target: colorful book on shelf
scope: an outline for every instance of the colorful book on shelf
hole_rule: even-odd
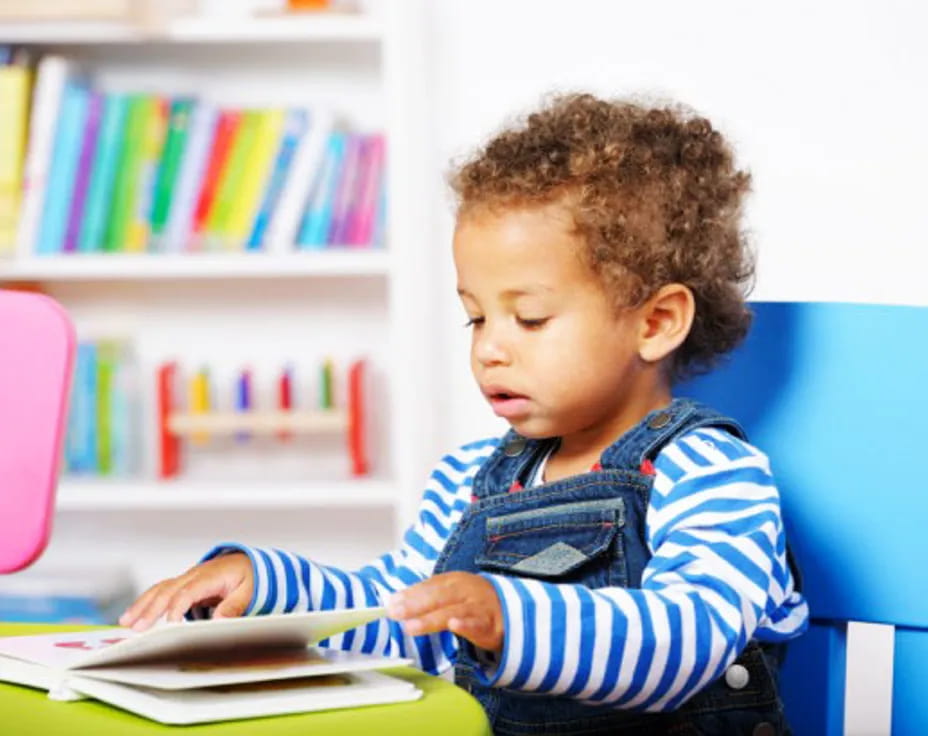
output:
[[[174,197],[188,138],[194,101],[189,98],[175,98],[171,103],[168,115],[167,130],[156,178],[150,218],[152,242],[155,250],[163,250],[165,233],[169,220],[170,212],[176,203]]]
[[[127,252],[142,252],[147,250],[150,233],[150,216],[159,163],[168,121],[168,111],[166,101],[158,97],[149,97],[142,136],[140,159],[138,169],[138,180],[135,200],[131,213],[127,231],[126,248]]]
[[[216,128],[219,111],[214,104],[199,99],[195,104],[190,114],[189,131],[187,140],[169,207],[169,214],[164,236],[165,249],[171,251],[181,251],[187,248],[198,197],[206,172]]]
[[[0,679],[48,691],[51,698],[64,701],[91,698],[163,723],[182,724],[217,721],[416,700],[422,693],[410,682],[378,672],[378,668],[409,664],[409,660],[323,648],[314,645],[330,637],[385,616],[384,608],[360,608],[160,624],[142,633],[120,628],[1,638],[0,643]]]
[[[107,341],[103,341],[97,347],[96,426],[97,471],[102,475],[110,475],[113,470],[113,382],[116,362],[115,347]]]
[[[55,141],[46,189],[46,194],[35,252],[42,254],[60,253],[63,245],[81,150],[90,94],[86,84],[78,80],[70,80],[64,89],[60,115],[55,134]]]
[[[109,213],[115,185],[120,154],[126,130],[129,97],[124,94],[106,94],[104,98],[98,137],[80,230],[78,248],[79,252],[95,252],[103,250]]]
[[[97,403],[97,348],[94,342],[82,342],[77,346],[72,383],[71,397],[65,447],[66,466],[69,472],[82,473],[91,473],[97,470],[96,429]]]
[[[75,177],[63,247],[64,252],[70,253],[79,249],[80,232],[89,186],[96,149],[102,113],[103,99],[101,93],[90,91],[87,112]]]
[[[307,130],[308,118],[307,111],[300,109],[292,109],[287,112],[283,128],[281,141],[275,156],[272,169],[267,183],[246,244],[246,250],[257,250],[266,245],[265,238],[273,213],[277,206],[298,145]]]
[[[334,131],[329,138],[321,168],[314,184],[312,194],[305,212],[297,241],[300,248],[323,248],[326,244],[332,216],[332,211],[345,153],[346,134],[340,131]]]
[[[379,190],[383,183],[383,170],[385,147],[383,134],[375,134],[367,137],[363,153],[356,193],[349,211],[348,219],[347,234],[344,242],[351,245],[368,245],[371,241],[379,196]]]
[[[217,122],[206,169],[202,180],[192,220],[188,246],[193,250],[202,250],[208,218],[214,202],[221,175],[230,153],[233,140],[242,119],[242,113],[237,110],[222,110],[219,115]]]
[[[265,239],[265,247],[269,250],[279,252],[292,250],[297,243],[303,216],[313,188],[322,168],[334,122],[331,112],[325,109],[319,109],[311,113],[308,132],[301,137],[277,204],[272,215]]]
[[[21,198],[24,162],[26,149],[32,73],[26,66],[6,65],[0,67],[0,140],[0,255],[8,254],[15,250]]]
[[[147,121],[151,112],[150,99],[147,95],[135,94],[129,99],[125,132],[121,140],[121,145],[116,168],[116,178],[114,183],[112,204],[109,212],[103,249],[108,252],[121,252],[125,250],[128,235],[136,204]]]
[[[17,243],[21,255],[30,255],[35,252],[38,233],[43,215],[49,169],[51,165],[55,136],[64,90],[73,69],[72,65],[60,56],[46,55],[38,61],[29,121],[29,136],[24,163],[21,208],[17,231]]]
[[[245,165],[255,140],[261,113],[256,110],[247,110],[242,113],[242,120],[235,132],[226,162],[221,171],[216,193],[208,214],[204,234],[206,249],[211,250],[218,250],[224,247],[229,218],[233,209],[236,205],[244,175]]]
[[[281,142],[285,113],[282,109],[270,109],[258,112],[255,132],[251,147],[246,153],[242,166],[241,177],[237,192],[233,192],[233,204],[227,216],[224,231],[220,233],[220,238],[225,248],[239,251],[244,249],[260,204],[260,199],[269,179],[275,153]]]
[[[358,180],[364,146],[364,140],[362,136],[354,134],[346,134],[344,157],[339,171],[337,184],[329,218],[329,227],[324,243],[331,245],[341,245],[346,243],[349,213],[356,196],[356,185]]]

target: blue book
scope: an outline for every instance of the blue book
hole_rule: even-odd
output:
[[[8,65],[12,62],[13,52],[12,47],[8,45],[0,44],[0,66]]]
[[[76,353],[66,446],[66,459],[68,471],[78,473],[89,473],[96,471],[96,439],[95,435],[96,419],[96,379],[97,373],[96,344],[84,342],[78,345]]]
[[[61,111],[56,131],[52,159],[48,179],[45,204],[42,216],[36,250],[41,254],[52,254],[61,252],[64,240],[87,118],[90,92],[84,83],[69,81],[63,93]]]
[[[107,222],[120,150],[125,131],[128,105],[128,96],[119,94],[108,94],[105,98],[97,146],[79,239],[78,250],[82,252],[94,252],[103,250],[103,239]]]
[[[288,171],[298,144],[302,136],[308,131],[308,115],[302,108],[288,111],[281,142],[265,192],[246,245],[246,250],[257,250],[261,248],[266,230],[284,185]]]
[[[303,220],[297,242],[300,247],[319,248],[326,245],[333,207],[338,188],[339,176],[345,154],[346,142],[346,133],[335,131],[329,138],[323,164],[314,184],[308,207]]]

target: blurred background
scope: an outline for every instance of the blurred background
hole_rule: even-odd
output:
[[[162,577],[180,573],[217,542],[232,540],[282,547],[336,564],[357,565],[393,545],[412,516],[430,466],[449,448],[502,430],[472,383],[450,255],[453,207],[443,179],[453,163],[550,93],[578,91],[689,105],[725,133],[754,182],[745,221],[759,258],[754,299],[927,304],[925,276],[928,51],[922,40],[928,10],[913,0],[757,4],[725,0],[638,3],[601,0],[266,1],[0,0],[0,286],[46,291],[74,315],[81,342],[53,543],[36,568],[0,581],[0,618],[111,620],[127,599]],[[849,658],[849,667],[865,667],[877,655],[868,649]]]

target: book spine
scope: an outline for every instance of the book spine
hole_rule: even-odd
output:
[[[320,248],[325,246],[330,223],[332,210],[342,162],[344,158],[345,142],[346,134],[336,131],[331,135],[322,169],[319,173],[308,209],[304,218],[298,241],[300,247]]]
[[[371,136],[368,142],[366,164],[364,168],[364,179],[357,200],[357,210],[350,236],[349,243],[357,245],[369,245],[371,241],[379,198],[379,190],[382,185],[385,142],[382,133]]]
[[[86,122],[76,174],[73,194],[65,237],[63,250],[69,253],[78,250],[80,228],[85,209],[85,203],[88,191],[90,177],[97,144],[102,106],[102,97],[99,93],[91,92],[89,97]]]
[[[334,245],[341,245],[345,243],[348,216],[352,201],[356,193],[356,183],[362,150],[362,139],[359,135],[348,134],[346,138],[344,156],[338,179],[335,195],[332,205],[328,231],[324,243]]]
[[[268,182],[275,152],[280,143],[284,121],[284,110],[275,109],[262,111],[259,115],[251,151],[247,151],[236,201],[229,214],[226,230],[226,246],[240,251],[246,245],[260,202],[261,196]]]
[[[207,217],[205,238],[208,249],[224,249],[228,244],[229,222],[232,211],[237,205],[247,160],[254,143],[261,114],[253,109],[243,112],[242,121],[236,131],[226,163],[221,173],[214,201]]]
[[[283,136],[263,198],[246,245],[248,250],[257,250],[261,248],[273,213],[277,205],[298,144],[302,137],[306,132],[307,118],[305,110],[296,109],[288,111],[284,127]]]
[[[279,251],[292,249],[296,244],[302,219],[315,182],[323,165],[329,139],[333,125],[333,116],[326,110],[320,110],[311,115],[308,132],[301,139],[282,190],[279,202],[273,213],[267,234],[267,243],[270,249]]]
[[[154,245],[161,250],[164,233],[168,225],[170,211],[175,203],[173,197],[189,132],[190,120],[193,103],[192,99],[180,98],[172,101],[169,114],[168,129],[164,144],[164,148],[157,174],[154,197],[151,210],[151,231]]]
[[[141,160],[142,137],[148,110],[148,98],[142,95],[134,95],[129,99],[125,133],[122,138],[116,171],[112,203],[109,214],[104,242],[104,250],[108,252],[124,251],[137,190]]]
[[[84,214],[82,221],[78,247],[81,252],[93,252],[102,250],[106,226],[117,170],[118,161],[126,126],[128,106],[128,98],[124,95],[106,95],[103,105],[103,112]]]
[[[234,110],[224,110],[219,115],[213,142],[194,213],[191,231],[190,246],[195,250],[202,247],[208,217],[214,201],[221,174],[231,149],[232,140],[241,121],[241,112]]]
[[[5,66],[0,69],[0,141],[0,255],[15,251],[23,178],[23,171],[27,139],[30,87],[32,75],[28,68],[17,66]]]
[[[148,101],[142,135],[140,158],[138,166],[138,179],[135,200],[132,207],[127,233],[126,250],[130,252],[141,252],[147,249],[150,233],[150,216],[159,161],[167,125],[167,107],[163,98],[151,97]]]
[[[113,443],[112,430],[113,382],[114,366],[113,347],[108,341],[104,341],[99,344],[97,352],[97,376],[96,409],[97,469],[102,476],[111,474],[113,467]]]
[[[179,251],[187,248],[199,192],[202,186],[217,125],[218,111],[215,105],[199,100],[192,110],[189,137],[177,179],[176,194],[172,195],[172,200],[165,238],[167,250]]]
[[[50,254],[60,252],[63,245],[69,208],[73,191],[87,111],[89,92],[81,83],[69,83],[65,89],[49,177],[45,204],[40,226],[36,251],[41,254]]]
[[[29,136],[24,166],[21,211],[16,238],[19,251],[22,255],[31,254],[35,249],[45,201],[47,175],[50,164],[63,92],[70,70],[70,64],[60,56],[48,55],[39,60],[29,123]]]

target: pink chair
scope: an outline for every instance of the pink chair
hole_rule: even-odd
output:
[[[27,566],[44,550],[50,533],[58,471],[61,456],[75,344],[74,329],[66,313],[55,301],[42,295],[0,290],[0,573],[9,573]]]

